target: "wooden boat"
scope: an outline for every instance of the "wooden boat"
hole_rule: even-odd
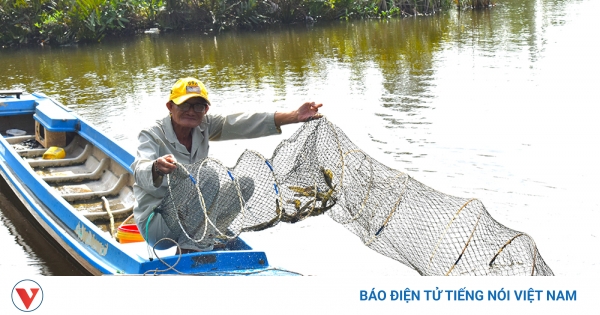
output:
[[[135,231],[126,231],[125,227],[136,227],[130,223],[134,200],[132,187],[134,180],[130,166],[135,157],[97,130],[84,119],[63,105],[41,93],[26,94],[19,91],[0,91],[0,183],[3,192],[8,189],[20,200],[34,224],[38,225],[81,266],[92,275],[119,274],[253,275],[293,275],[297,273],[271,267],[264,252],[254,250],[240,238],[227,243],[225,248],[215,251],[177,255],[174,247],[164,251],[154,251],[144,242],[138,242],[125,235],[135,235]],[[119,240],[120,230],[124,231]]]

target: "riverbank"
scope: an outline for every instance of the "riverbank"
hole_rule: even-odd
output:
[[[418,16],[435,14],[443,10],[469,8],[487,8],[494,4],[489,0],[296,0],[207,0],[203,1],[147,0],[130,0],[126,1],[106,0],[36,0],[30,1],[0,0],[0,47],[36,45],[62,45],[80,42],[99,42],[108,37],[118,37],[146,32],[152,33],[194,29],[209,32],[218,32],[236,29],[260,29],[269,25],[302,23],[313,24],[319,21],[345,20]]]

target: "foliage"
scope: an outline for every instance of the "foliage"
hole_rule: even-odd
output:
[[[159,9],[156,22],[157,26],[164,30],[176,30],[200,28],[211,23],[212,19],[208,7],[213,7],[213,5],[220,0],[205,0],[201,1],[189,0],[164,0],[163,5]],[[150,1],[148,0],[139,0],[142,1]]]
[[[304,8],[303,6],[304,2],[303,0],[272,0],[272,2],[276,8],[274,15],[277,19],[283,23],[290,23],[298,21],[302,21],[305,19]]]
[[[218,31],[237,28],[254,29],[270,24],[279,23],[313,23],[320,20],[371,18],[388,18],[396,16],[406,16],[432,14],[452,6],[459,8],[486,8],[493,4],[491,0],[127,0],[123,1],[111,0],[0,0],[0,46],[21,45],[34,43],[45,44],[64,44],[83,41],[100,41],[106,36],[114,36],[139,32],[151,27],[157,27],[164,30],[203,29],[210,31]]]
[[[258,4],[257,0],[247,0],[238,2],[233,16],[235,20],[236,25],[239,27],[252,29],[253,28],[264,24],[268,21],[268,17],[262,14],[258,9]]]
[[[0,44],[27,44],[36,34],[35,23],[38,22],[40,14],[46,5],[53,5],[51,1],[2,0],[1,0],[0,1]]]
[[[43,43],[49,43],[66,44],[73,40],[73,34],[68,24],[69,16],[62,11],[55,10],[57,11],[43,12],[41,16],[41,20],[34,25],[38,30],[41,42]]]
[[[489,7],[495,4],[493,2],[492,0],[454,0],[455,5],[460,8],[465,8],[480,9]]]
[[[149,25],[154,25],[157,21],[158,14],[165,4],[163,0],[132,0],[130,4],[131,4],[132,9],[138,13],[140,17],[147,21]]]
[[[130,9],[131,5],[129,1],[104,0],[77,0],[72,14],[78,18],[78,22],[83,24],[84,27],[80,27],[77,34],[79,38],[86,40],[95,40],[99,41],[108,33],[119,30],[126,29],[126,24],[130,22],[126,17]]]

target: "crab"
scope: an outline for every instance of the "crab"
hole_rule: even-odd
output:
[[[274,226],[279,222],[294,223],[301,221],[310,216],[317,216],[323,214],[330,209],[336,204],[337,200],[334,196],[336,185],[333,185],[333,171],[321,167],[320,171],[323,176],[325,182],[330,189],[325,192],[320,192],[316,187],[308,186],[304,187],[292,186],[287,187],[295,193],[294,197],[306,197],[313,198],[303,205],[299,199],[288,200],[288,204],[293,204],[296,212],[290,215],[282,209],[279,199],[275,199],[276,207],[276,216],[272,219],[266,222],[250,227],[242,228],[241,232],[254,231],[261,231]],[[316,207],[316,202],[320,202],[320,207]]]

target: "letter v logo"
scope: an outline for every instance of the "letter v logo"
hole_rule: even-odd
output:
[[[30,312],[36,310],[41,304],[43,300],[43,291],[37,282],[30,280],[22,280],[17,283],[14,287],[12,293],[12,300],[14,305],[20,310],[26,312]]]
[[[32,295],[30,297],[24,288],[15,288],[18,294],[26,309],[30,309],[29,308],[32,302],[37,294],[39,290],[39,288],[31,288]]]

